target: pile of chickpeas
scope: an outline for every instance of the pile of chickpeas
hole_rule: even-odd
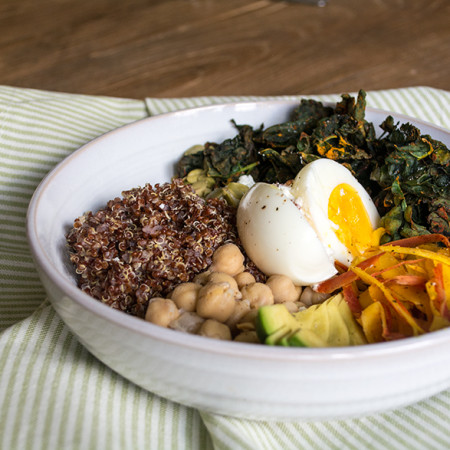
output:
[[[255,327],[257,312],[260,307],[277,303],[284,303],[289,311],[294,313],[313,304],[323,302],[327,296],[315,292],[308,287],[295,286],[291,279],[283,275],[271,275],[265,283],[257,282],[251,273],[244,271],[244,256],[236,244],[228,243],[215,250],[209,270],[196,276],[193,281],[179,284],[170,294],[168,298],[155,297],[150,300],[144,319],[158,325],[181,331],[217,339],[259,343]]]

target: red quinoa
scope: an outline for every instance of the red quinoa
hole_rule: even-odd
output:
[[[214,250],[226,242],[233,242],[239,245],[235,223],[235,210],[219,199],[205,200],[194,193],[191,187],[184,184],[181,179],[175,179],[171,183],[157,184],[153,187],[148,184],[122,193],[123,197],[109,201],[105,207],[94,214],[89,212],[76,219],[67,236],[71,260],[77,270],[79,287],[88,294],[112,307],[140,317],[144,316],[150,297],[167,296],[177,284],[192,280],[196,274],[204,271],[209,267]],[[262,276],[247,258],[248,269],[258,278]]]

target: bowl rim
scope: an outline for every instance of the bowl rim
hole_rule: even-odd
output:
[[[218,355],[270,361],[298,363],[311,362],[321,362],[325,359],[334,361],[372,359],[389,355],[408,354],[419,349],[426,349],[439,344],[450,343],[450,328],[439,330],[419,336],[411,337],[394,341],[355,346],[316,348],[270,346],[210,339],[161,327],[114,309],[94,299],[80,289],[59,272],[51,260],[47,258],[37,232],[38,227],[36,215],[39,209],[41,199],[55,175],[73,160],[103,139],[112,137],[116,134],[140,126],[145,126],[147,122],[173,117],[177,118],[205,111],[246,107],[250,108],[266,104],[289,107],[298,105],[299,100],[277,100],[235,101],[183,109],[143,118],[121,126],[98,136],[71,153],[55,166],[40,182],[33,194],[27,210],[26,221],[27,240],[35,263],[55,285],[73,301],[91,313],[129,331],[152,339],[184,348]],[[406,115],[377,108],[367,107],[366,112],[388,115],[392,115],[395,119],[406,122],[414,121],[450,135],[449,130],[429,122]],[[326,105],[335,105],[335,102],[321,102]]]

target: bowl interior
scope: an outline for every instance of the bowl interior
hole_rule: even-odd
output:
[[[268,126],[288,120],[293,109],[299,104],[295,101],[271,101],[261,102],[235,103],[190,109],[148,118],[125,126],[101,136],[76,151],[59,164],[41,183],[31,201],[28,214],[28,234],[32,250],[38,264],[50,278],[65,288],[76,286],[74,271],[68,259],[65,237],[75,218],[90,210],[95,211],[105,205],[107,201],[121,195],[122,191],[149,183],[153,184],[169,181],[174,172],[174,166],[184,151],[194,144],[202,144],[208,141],[219,142],[235,136],[237,132],[231,121],[235,120],[237,124],[248,124],[258,128],[261,124]],[[417,124],[424,134],[429,134],[450,146],[449,134],[446,130],[396,114],[395,118],[403,123],[410,121]],[[389,113],[368,108],[365,117],[375,124],[376,129]],[[87,295],[76,295],[85,302]]]

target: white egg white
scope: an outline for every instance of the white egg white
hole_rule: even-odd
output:
[[[255,184],[241,200],[237,214],[237,225],[239,236],[246,252],[260,270],[267,275],[283,274],[289,277],[298,285],[312,285],[328,279],[337,272],[334,263],[338,261],[346,265],[350,264],[353,259],[352,253],[339,239],[335,232],[337,225],[328,218],[328,208],[330,196],[336,187],[345,184],[353,188],[361,200],[373,230],[378,226],[379,215],[375,206],[369,195],[347,168],[337,162],[327,159],[320,159],[305,166],[297,175],[291,187],[261,183]]]
[[[311,225],[301,212],[298,206],[290,199],[275,185],[264,183],[256,183],[241,200],[237,213],[237,225],[239,236],[247,254],[260,270],[267,275],[278,274],[283,274],[291,278],[296,285],[312,285],[329,278],[336,273],[333,258],[328,252]]]
[[[344,183],[349,185],[356,190],[368,215],[371,224],[374,229],[378,226],[380,217],[376,208],[368,193],[347,168],[335,161],[328,159],[319,159],[305,166],[297,175],[291,189],[291,193],[301,206],[303,214],[314,229],[322,243],[327,247],[327,251],[333,253],[334,259],[346,265],[350,264],[353,259],[352,254],[338,238],[334,230],[336,226],[328,217],[328,204],[330,196],[335,187]]]

